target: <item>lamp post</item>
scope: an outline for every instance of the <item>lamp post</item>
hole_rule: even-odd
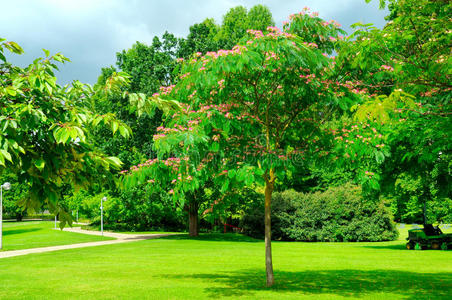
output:
[[[2,248],[2,224],[3,218],[2,220],[3,208],[3,189],[8,190],[11,188],[11,184],[8,182],[3,183],[5,184],[0,185],[0,251]]]
[[[101,233],[103,237],[103,202],[107,201],[107,197],[102,197],[101,200],[101,207],[100,205],[101,213]]]

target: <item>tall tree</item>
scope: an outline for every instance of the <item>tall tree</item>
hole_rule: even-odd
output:
[[[326,28],[325,37],[337,39],[340,32],[334,24],[325,22],[316,16],[303,13],[292,16],[285,33],[274,27],[269,27],[267,35],[258,30],[249,30],[249,40],[243,45],[237,45],[231,50],[223,50],[203,56],[197,55],[183,64],[179,82],[174,86],[166,87],[165,92],[149,100],[135,99],[135,105],[145,108],[160,107],[168,112],[165,124],[154,137],[156,148],[161,159],[171,156],[178,164],[171,165],[178,176],[170,193],[177,199],[177,195],[196,190],[209,178],[226,194],[231,188],[257,184],[265,186],[265,234],[267,285],[271,286],[274,282],[271,248],[271,198],[276,179],[284,180],[287,171],[295,167],[293,155],[309,159],[322,152],[321,145],[325,135],[329,141],[331,134],[322,129],[323,120],[329,117],[343,97],[360,98],[347,87],[328,81],[326,72],[331,61],[315,43],[306,41],[289,32],[305,23],[315,36],[317,25]],[[156,179],[155,169],[144,165],[131,169],[131,177],[143,181]],[[160,172],[161,176],[169,176],[167,172]]]
[[[210,51],[217,51],[220,46],[218,42],[215,37],[217,36],[220,26],[215,23],[214,19],[207,18],[203,22],[190,26],[189,33],[186,39],[179,39],[178,57],[184,58],[188,58],[194,53],[198,52],[203,53]]]
[[[248,12],[246,8],[242,6],[239,6],[232,8],[224,15],[221,27],[216,38],[219,42],[222,49],[230,49],[240,41],[245,36],[248,29],[266,31],[267,27],[275,25],[271,13],[267,7],[262,5],[256,5]]]

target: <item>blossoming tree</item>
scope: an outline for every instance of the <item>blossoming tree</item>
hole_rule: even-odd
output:
[[[189,60],[181,63],[179,80],[176,85],[164,88],[149,100],[142,94],[132,98],[132,104],[141,111],[151,111],[157,107],[163,109],[167,116],[165,123],[154,137],[158,158],[127,171],[126,183],[147,182],[161,189],[163,181],[170,184],[169,192],[176,199],[183,199],[187,192],[194,193],[208,181],[220,187],[224,195],[233,188],[256,184],[265,186],[265,237],[267,284],[271,286],[274,282],[271,248],[271,199],[276,180],[284,180],[288,171],[293,170],[301,160],[328,154],[323,147],[333,139],[332,133],[324,128],[324,123],[339,107],[346,108],[360,99],[361,95],[350,86],[332,79],[329,70],[333,60],[328,55],[334,48],[334,44],[342,32],[334,21],[327,22],[305,10],[299,14],[291,15],[283,30],[270,26],[267,32],[249,30],[249,39],[229,50],[196,54]]]

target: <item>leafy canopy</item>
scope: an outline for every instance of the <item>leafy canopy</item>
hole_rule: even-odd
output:
[[[97,85],[93,87],[74,81],[71,86],[60,87],[53,71],[58,69],[56,63],[70,61],[60,53],[51,56],[45,49],[46,58],[38,58],[26,68],[21,68],[8,63],[4,55],[5,49],[20,55],[23,51],[16,43],[0,40],[0,172],[17,174],[18,181],[28,183],[28,194],[22,199],[21,206],[36,210],[46,203],[51,211],[60,216],[62,226],[71,219],[60,204],[62,192],[67,185],[77,188],[84,188],[96,182],[102,182],[113,177],[109,170],[119,169],[122,163],[115,157],[108,157],[96,150],[90,133],[96,126],[108,126],[113,133],[117,132],[126,137],[130,135],[129,127],[116,119],[113,113],[98,115],[91,110],[93,103],[108,95],[119,91],[120,87],[128,84],[128,77],[122,73],[115,73],[103,86]]]

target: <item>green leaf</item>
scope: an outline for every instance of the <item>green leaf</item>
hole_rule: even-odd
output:
[[[252,185],[254,181],[254,176],[250,174],[249,176],[246,176],[245,180],[245,184],[248,186]]]
[[[0,151],[4,158],[5,158],[9,161],[12,162],[12,158],[10,153],[7,151],[3,149],[0,149]]]
[[[12,96],[16,96],[17,93],[15,89],[11,86],[7,86],[6,88],[6,92],[10,95]]]
[[[220,147],[219,143],[215,142],[211,144],[210,149],[210,150],[214,152],[218,152]]]
[[[111,125],[111,126],[113,133],[114,135],[118,129],[119,125],[117,121],[113,121]]]
[[[123,136],[124,138],[128,138],[129,136],[129,130],[124,126],[119,126],[119,131],[122,137]]]
[[[118,169],[122,166],[122,162],[119,158],[115,157],[107,157],[106,160],[111,164],[113,168]]]
[[[385,158],[384,154],[381,151],[377,151],[375,154],[375,156],[377,163],[380,163],[384,162]]]
[[[227,191],[229,187],[229,180],[226,180],[223,184],[223,186],[221,188],[221,192],[223,193]]]
[[[45,166],[45,161],[43,159],[39,159],[34,163],[36,167],[37,169],[38,167],[38,170],[42,171]]]

